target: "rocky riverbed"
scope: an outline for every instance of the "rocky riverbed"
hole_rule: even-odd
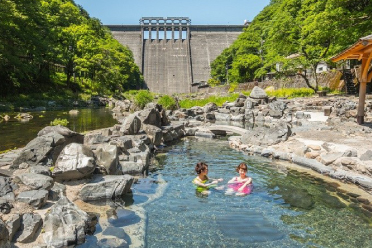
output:
[[[196,136],[213,138],[217,135],[230,134],[229,141],[231,147],[253,155],[258,155],[286,161],[321,174],[320,177],[325,177],[342,182],[356,184],[366,192],[359,200],[364,209],[372,213],[372,176],[372,145],[370,141],[372,134],[372,126],[367,122],[372,120],[371,100],[366,102],[366,125],[357,125],[355,121],[357,101],[356,97],[324,97],[293,99],[295,100],[269,98],[262,89],[255,87],[249,97],[242,95],[233,103],[226,102],[221,108],[211,103],[203,107],[197,107],[167,111],[157,104],[148,104],[144,110],[130,113],[132,102],[111,100],[114,115],[120,123],[110,128],[94,131],[83,135],[60,126],[46,127],[39,132],[36,138],[28,143],[26,147],[0,155],[0,230],[0,247],[10,247],[13,243],[18,247],[61,247],[72,246],[84,243],[87,234],[94,233],[98,215],[102,220],[116,214],[109,206],[94,204],[98,201],[104,201],[131,195],[131,187],[138,177],[146,175],[156,150],[163,145],[186,136]],[[141,222],[136,226],[129,226],[127,232],[137,237],[135,247],[142,247],[144,243],[138,225],[145,225]],[[125,240],[116,241],[116,245],[129,246]]]

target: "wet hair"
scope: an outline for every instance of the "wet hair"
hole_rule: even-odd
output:
[[[238,173],[240,169],[242,169],[246,171],[247,172],[248,171],[248,167],[247,167],[246,163],[243,162],[241,163],[237,166],[236,170]]]
[[[207,164],[203,162],[200,162],[196,164],[195,169],[196,173],[199,174],[203,171],[208,168],[208,165]]]

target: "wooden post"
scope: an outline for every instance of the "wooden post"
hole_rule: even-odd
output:
[[[359,124],[363,124],[364,122],[364,110],[365,102],[366,90],[366,86],[367,82],[362,81],[361,83],[360,81],[359,97],[359,101],[357,115],[357,123]]]

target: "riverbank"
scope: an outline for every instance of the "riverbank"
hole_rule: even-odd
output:
[[[85,234],[94,232],[98,214],[108,229],[112,226],[106,220],[120,218],[109,206],[120,206],[123,202],[110,201],[115,196],[131,196],[131,188],[137,177],[146,174],[156,150],[169,142],[177,140],[184,136],[212,138],[217,134],[237,133],[241,135],[229,137],[230,146],[252,155],[258,155],[275,159],[287,160],[286,165],[297,164],[322,173],[323,175],[313,174],[299,166],[297,170],[306,175],[328,179],[333,188],[338,188],[340,197],[353,198],[366,212],[367,216],[372,216],[372,198],[368,186],[371,178],[370,155],[372,148],[368,141],[371,137],[371,129],[368,124],[360,126],[354,122],[353,114],[355,103],[353,98],[304,98],[292,100],[269,98],[261,92],[259,96],[247,97],[242,95],[234,102],[227,102],[221,108],[212,103],[202,107],[166,111],[155,104],[149,104],[146,109],[132,114],[128,112],[131,103],[127,101],[114,101],[113,114],[120,124],[104,129],[89,132],[83,135],[61,127],[48,127],[40,131],[36,139],[29,143],[25,148],[2,155],[7,161],[1,169],[8,169],[7,177],[1,177],[1,182],[9,190],[3,192],[0,200],[2,211],[1,218],[7,227],[30,218],[32,230],[25,231],[17,228],[8,231],[10,239],[15,235],[18,247],[27,247],[52,243],[58,247],[72,237],[76,245],[85,241]],[[143,247],[143,234],[133,230],[133,226],[127,226],[126,232],[131,235],[136,243],[135,247]],[[60,218],[70,214],[76,217],[76,222],[52,228],[51,223],[61,223]],[[99,206],[93,212],[92,199],[103,201],[105,206]],[[115,246],[127,245],[125,239],[113,239]],[[353,186],[342,183],[363,184],[364,194]],[[68,231],[72,229],[80,232],[78,238]],[[143,220],[135,223],[142,229],[145,224]],[[58,230],[65,230],[66,235],[60,238]],[[371,115],[368,110],[366,120]],[[230,124],[221,127],[221,123]],[[144,212],[138,208],[139,214]],[[40,232],[43,225],[44,233]],[[128,218],[134,217],[128,214]]]

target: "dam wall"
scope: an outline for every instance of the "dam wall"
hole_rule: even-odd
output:
[[[210,63],[225,49],[231,45],[243,31],[244,25],[191,25],[191,20],[186,17],[170,17],[166,18],[154,17],[140,18],[140,25],[107,25],[116,40],[127,47],[132,51],[135,62],[139,67],[144,77],[145,83],[142,88],[147,89],[153,92],[165,94],[182,93],[189,93],[193,91],[192,85],[196,83],[205,82],[209,79],[211,70]]]
[[[177,93],[189,93],[192,81],[190,57],[189,44],[189,40],[166,40],[144,40],[144,51],[143,56],[144,60],[143,65],[143,73],[147,87],[153,92],[170,94]]]
[[[190,36],[191,57],[193,72],[193,82],[207,81],[210,77],[211,68],[210,65],[222,51],[230,46],[237,38],[242,32],[244,26],[238,25],[233,26],[211,25],[199,25],[195,26],[190,26]]]

